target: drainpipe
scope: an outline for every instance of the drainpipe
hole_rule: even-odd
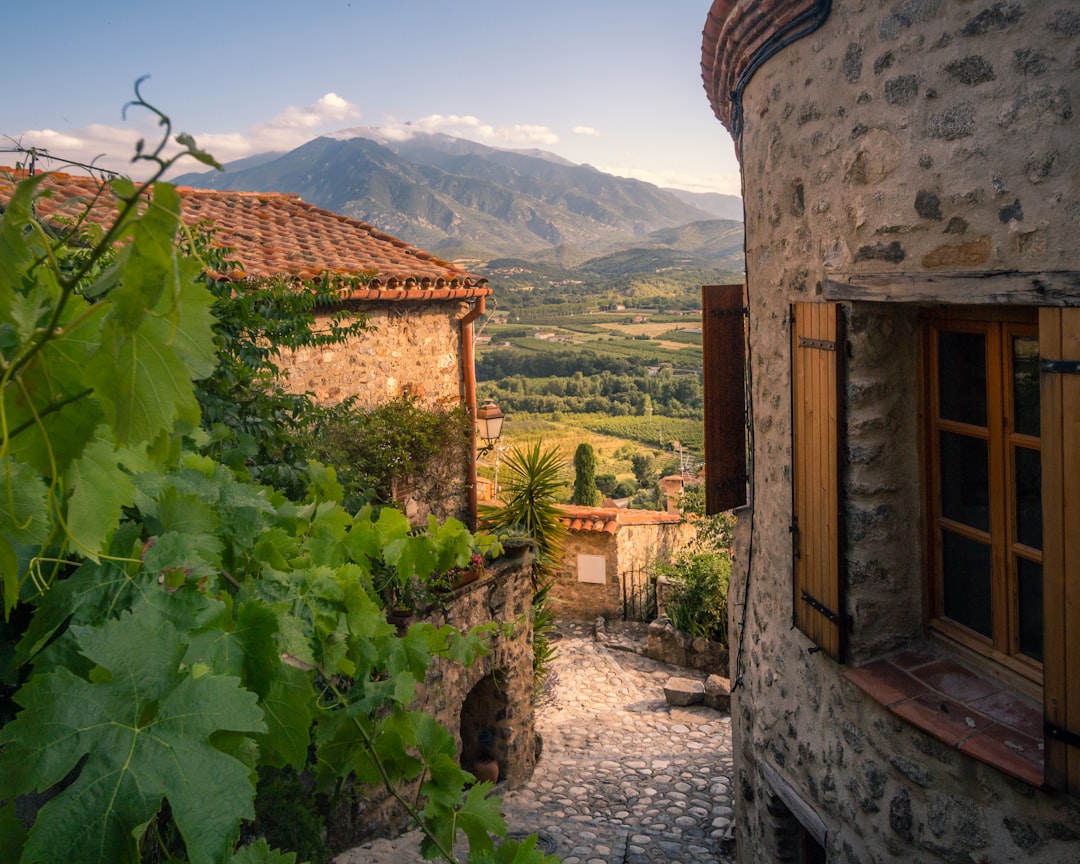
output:
[[[473,322],[486,312],[486,295],[478,297],[470,311],[460,319],[464,392],[464,402],[470,417],[472,428],[470,451],[471,455],[467,468],[467,481],[470,530],[475,531],[477,526],[478,495],[477,486],[476,407],[475,352],[473,334]]]

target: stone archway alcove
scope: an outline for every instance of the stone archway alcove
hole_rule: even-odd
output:
[[[461,767],[473,773],[476,761],[483,756],[494,757],[499,764],[502,776],[506,773],[508,750],[508,741],[511,736],[509,725],[509,696],[507,691],[505,670],[497,669],[479,680],[465,698],[460,713]]]

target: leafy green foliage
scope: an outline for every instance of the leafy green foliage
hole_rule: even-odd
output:
[[[504,461],[506,477],[502,487],[504,502],[501,506],[482,506],[478,514],[484,525],[497,533],[516,534],[523,533],[532,539],[537,549],[533,564],[533,658],[534,684],[537,689],[541,687],[555,657],[551,636],[554,629],[554,618],[549,605],[550,587],[562,559],[567,528],[562,521],[562,512],[556,503],[562,486],[562,474],[566,467],[557,447],[547,448],[539,438],[533,444],[512,449]]]
[[[234,467],[247,466],[255,480],[268,483],[294,495],[303,494],[308,479],[305,472],[312,441],[326,424],[341,423],[349,413],[348,405],[331,408],[319,406],[310,395],[286,391],[276,362],[283,350],[338,345],[369,330],[365,318],[345,310],[337,300],[339,285],[333,281],[295,283],[281,279],[265,280],[257,284],[224,280],[211,277],[206,280],[213,297],[214,336],[221,364],[214,375],[202,382],[197,392],[204,425],[211,434],[210,444],[203,451]],[[203,256],[214,274],[228,273],[243,264],[230,259],[230,251],[212,246],[213,234],[207,230],[193,235],[192,249]]]
[[[538,552],[534,570],[535,581],[541,582],[551,575],[561,560],[566,530],[556,498],[563,485],[562,475],[567,467],[557,447],[545,447],[543,440],[538,439],[532,443],[514,448],[503,458],[504,479],[500,484],[503,504],[496,506],[481,506],[479,516],[485,526],[496,531],[506,529],[524,532],[536,542]]]
[[[102,860],[139,862],[140,855],[132,827],[149,823],[167,797],[193,864],[219,860],[237,837],[241,820],[253,818],[251,769],[237,756],[213,747],[211,737],[225,732],[256,733],[266,730],[255,694],[243,688],[238,678],[215,675],[205,665],[182,666],[186,645],[177,630],[152,608],[140,608],[97,626],[73,628],[80,652],[94,665],[88,677],[77,676],[65,668],[32,677],[16,698],[24,710],[0,732],[0,772],[6,776],[5,796],[47,789],[79,767],[76,780],[42,809],[24,852],[24,860]]]
[[[692,637],[702,637],[727,644],[727,601],[731,567],[730,557],[726,553],[698,551],[681,557],[672,563],[657,567],[657,574],[666,577],[672,585],[665,604],[668,617],[678,631]]]
[[[311,443],[311,450],[315,458],[337,467],[338,478],[344,487],[346,506],[356,506],[370,502],[384,504],[392,502],[393,482],[428,474],[444,464],[461,464],[468,455],[471,427],[467,412],[462,408],[442,410],[423,408],[411,397],[402,397],[368,410],[342,408],[332,413],[321,424]]]
[[[297,502],[188,447],[200,420],[193,381],[213,371],[212,296],[190,241],[180,242],[179,197],[157,178],[172,164],[161,155],[170,131],[169,120],[139,98],[134,103],[156,113],[166,133],[153,151],[140,144],[137,158],[155,165],[156,178],[141,187],[119,179],[96,206],[116,201],[116,214],[88,240],[80,233],[57,235],[34,219],[32,202],[41,178],[20,184],[0,219],[0,568],[6,613],[0,645],[15,643],[2,674],[19,713],[0,720],[0,843],[6,861],[124,862],[151,859],[287,864],[296,860],[258,840],[237,850],[241,826],[253,817],[258,769],[316,770],[316,779],[335,789],[345,777],[383,784],[423,830],[429,851],[451,860],[459,829],[486,859],[494,850],[487,832],[506,833],[497,802],[455,763],[451,733],[408,707],[434,656],[468,664],[487,651],[495,625],[467,633],[420,623],[401,636],[387,621],[376,581],[402,585],[469,559],[474,540],[460,523],[431,524],[427,533],[412,532],[401,513],[345,510],[333,471],[311,464],[305,470],[306,499]],[[47,798],[27,833],[14,814],[17,798],[32,792]],[[185,135],[176,141],[199,161],[212,161]],[[423,785],[419,799],[401,792],[419,778]],[[526,850],[521,861],[540,862],[545,856]]]

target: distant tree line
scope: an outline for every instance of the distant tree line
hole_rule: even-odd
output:
[[[512,348],[501,348],[485,352],[477,359],[476,372],[478,381],[494,381],[516,375],[528,378],[569,377],[579,373],[584,376],[594,376],[609,373],[617,375],[648,375],[647,364],[637,358],[575,347],[571,349],[560,349],[533,352]]]
[[[484,395],[495,400],[504,411],[543,413],[559,412],[649,416],[655,413],[668,417],[683,418],[700,418],[703,410],[702,388],[697,375],[673,375],[670,369],[663,369],[657,374],[618,374],[607,370],[586,374],[579,369],[566,376],[531,378],[521,374],[513,374],[484,385]]]

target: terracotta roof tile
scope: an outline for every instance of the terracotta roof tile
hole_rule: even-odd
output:
[[[756,60],[755,55],[775,36],[797,23],[795,37],[804,33],[804,23],[813,30],[809,16],[827,14],[828,5],[816,0],[713,0],[702,34],[702,77],[707,96],[715,114],[734,136],[738,147],[738,120],[734,116],[737,106],[733,98],[741,77]]]
[[[684,520],[680,514],[648,510],[635,510],[613,507],[588,507],[580,505],[563,504],[558,506],[563,513],[562,522],[572,532],[616,534],[623,525],[676,524]]]
[[[251,279],[289,276],[307,280],[319,279],[324,273],[345,276],[373,274],[367,286],[353,291],[347,299],[366,300],[455,300],[490,295],[485,280],[367,224],[311,205],[295,194],[200,190],[180,186],[183,220],[189,225],[209,221],[216,227],[215,240],[218,245],[232,248],[243,267],[242,276]],[[88,218],[103,223],[115,212],[115,195],[92,178],[55,173],[48,175],[40,187],[50,194],[38,200],[37,213],[44,219],[73,219],[95,195],[102,194]],[[0,203],[7,201],[24,173],[0,167]]]

